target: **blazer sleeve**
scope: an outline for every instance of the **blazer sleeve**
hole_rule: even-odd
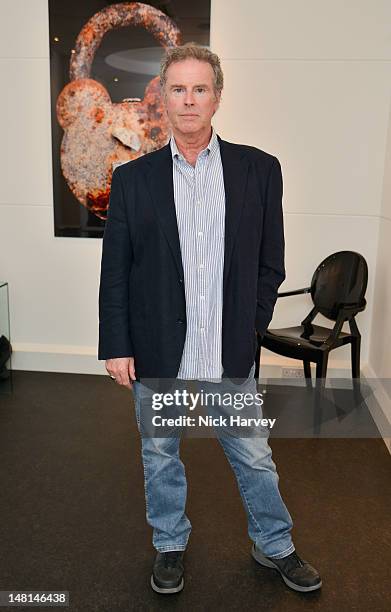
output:
[[[120,166],[113,172],[107,219],[103,238],[99,294],[99,336],[98,359],[105,360],[110,358],[127,357],[133,357],[133,349],[130,335],[129,316],[129,276],[132,263],[132,251],[126,211],[123,187],[121,179]]]
[[[282,205],[283,185],[281,167],[278,158],[274,157],[270,170],[265,193],[265,206],[262,238],[259,257],[256,320],[256,330],[260,335],[264,334],[272,318],[274,308],[277,298],[278,289],[285,277],[284,252],[285,248]]]

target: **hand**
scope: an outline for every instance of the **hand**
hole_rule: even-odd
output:
[[[122,357],[118,358],[114,358],[106,360],[105,366],[107,371],[111,377],[114,377],[115,381],[119,384],[129,389],[132,389],[133,381],[137,380],[136,379],[135,371],[134,358],[132,357]]]

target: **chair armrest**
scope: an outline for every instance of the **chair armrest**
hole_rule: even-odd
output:
[[[289,296],[302,294],[309,293],[311,289],[311,287],[305,287],[307,288],[303,288],[295,290],[284,292],[278,293],[277,295],[278,299],[280,297],[285,297]]]

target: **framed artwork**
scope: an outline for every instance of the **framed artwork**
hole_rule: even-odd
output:
[[[163,112],[159,81],[159,63],[165,49],[191,41],[209,47],[210,17],[210,0],[162,0],[145,3],[133,2],[109,2],[101,0],[49,0],[50,72],[54,217],[56,236],[89,237],[101,238],[103,234],[109,199],[112,173],[117,165],[164,146],[169,139],[169,128]]]

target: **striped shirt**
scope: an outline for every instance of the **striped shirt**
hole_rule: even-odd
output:
[[[220,381],[222,374],[222,325],[225,207],[225,195],[222,164],[219,144],[216,133],[212,127],[212,136],[206,148],[199,153],[194,168],[179,152],[173,134],[170,140],[173,163],[173,176],[174,196],[184,275],[184,281],[186,304],[187,330],[182,358],[177,378]]]

